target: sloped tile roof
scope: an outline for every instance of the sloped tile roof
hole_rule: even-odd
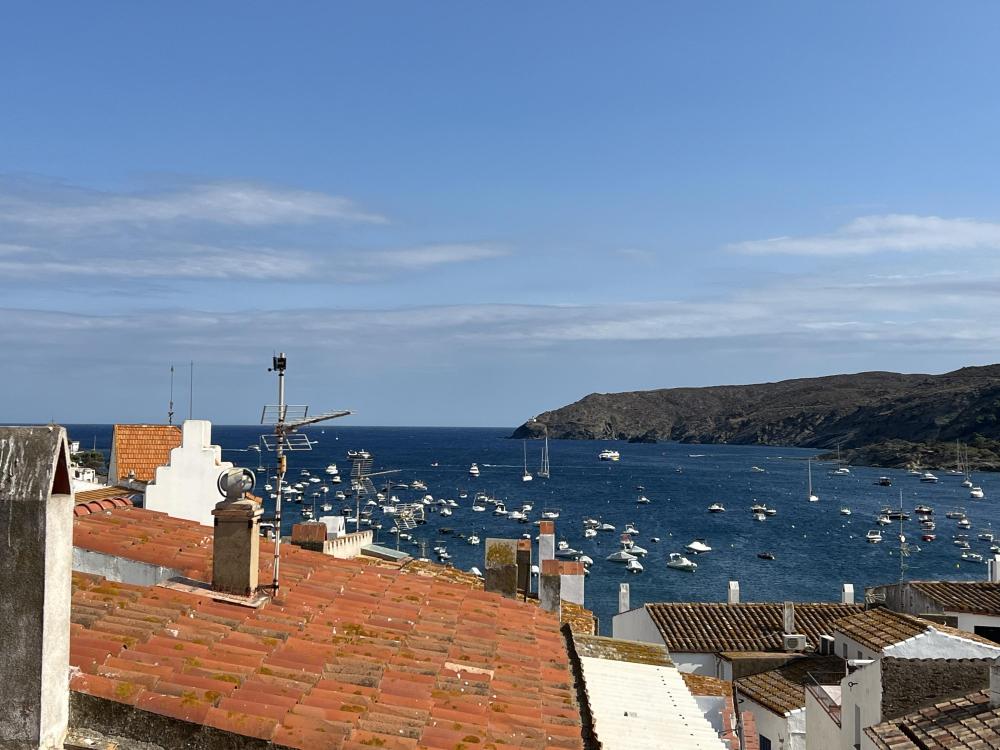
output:
[[[113,482],[127,477],[131,471],[135,472],[134,480],[144,482],[151,482],[155,477],[155,469],[168,463],[171,450],[181,445],[181,431],[177,426],[169,425],[134,424],[116,424],[114,428],[113,443],[114,460],[117,477],[108,478]]]
[[[573,640],[575,648],[579,657],[587,657],[626,662],[648,664],[658,666],[673,666],[665,647],[661,645],[597,636],[588,636],[574,635]]]
[[[77,516],[87,515],[111,509],[131,506],[132,500],[126,497],[117,496],[81,501],[77,495],[77,501],[74,506],[74,515]]]
[[[405,566],[375,561],[337,559],[284,544],[282,554],[282,589],[278,598],[256,611],[166,587],[131,586],[77,573],[74,577],[71,663],[81,669],[71,688],[155,712],[188,719],[293,747],[474,747],[581,748],[580,714],[559,620],[538,607],[484,592],[476,577],[426,564]],[[193,578],[207,580],[211,565],[211,529],[143,509],[121,508],[75,518],[74,541],[79,546],[180,569]],[[261,541],[261,578],[270,581],[271,544]]]
[[[909,584],[917,590],[940,605],[945,611],[1000,616],[1000,583],[984,581],[914,581]]]
[[[104,487],[99,489],[79,491],[74,494],[77,503],[87,502],[95,500],[99,500],[118,498],[130,498],[139,493],[132,493],[120,487]]]
[[[711,676],[685,672],[682,675],[685,682],[692,695],[699,696],[707,696],[728,697],[731,701],[732,693],[732,682]]]
[[[1000,709],[991,708],[988,691],[980,691],[930,707],[878,725],[866,728],[865,732],[879,750],[1000,750]]]
[[[751,651],[770,652],[782,650],[783,620],[783,605],[779,603],[653,603],[645,606],[670,652],[715,653],[730,651]],[[806,635],[809,643],[814,646],[818,643],[820,635],[831,633],[832,623],[844,617],[862,611],[862,605],[850,605],[835,603],[795,603],[795,628],[798,633]]]
[[[810,679],[810,674],[827,675],[835,673],[846,674],[845,662],[841,658],[830,656],[806,656],[797,659],[779,668],[735,680],[738,691],[778,715],[784,715],[805,706],[805,685]]]
[[[877,608],[844,618],[836,623],[834,629],[864,646],[878,652],[890,646],[933,630],[949,635],[997,647],[996,643],[977,635],[948,626],[932,622],[910,615],[896,612],[883,608]]]

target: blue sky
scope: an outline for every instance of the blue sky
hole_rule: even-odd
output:
[[[354,424],[509,425],[592,392],[759,381],[872,369],[937,372],[996,360],[1000,306],[1000,108],[995,79],[1000,6],[989,3],[519,3],[75,3],[8,6],[0,28],[0,421],[127,421],[165,418],[169,365],[178,365],[178,410],[186,414],[186,362],[196,361],[195,414],[222,423],[252,422],[273,393],[268,358],[279,348],[289,353],[291,401],[358,410]]]

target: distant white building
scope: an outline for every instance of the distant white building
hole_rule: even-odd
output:
[[[941,622],[1000,643],[1000,581],[994,580],[979,581],[907,581],[868,589],[868,596],[884,602],[886,607],[893,610]],[[991,560],[991,569],[995,578],[1000,572],[1000,566]]]

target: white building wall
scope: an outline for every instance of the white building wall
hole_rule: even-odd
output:
[[[145,508],[161,512],[176,518],[192,520],[207,526],[213,526],[212,511],[217,503],[223,499],[217,489],[218,476],[223,470],[234,467],[232,463],[221,461],[221,448],[211,444],[211,422],[204,420],[188,420],[183,423],[181,445],[171,451],[169,463],[158,468],[153,482],[147,486],[145,496]]]
[[[787,718],[777,714],[743,694],[739,692],[740,704],[740,710],[750,712],[753,716],[758,734],[768,738],[771,742],[773,750],[801,750],[805,745],[791,745],[791,734]]]
[[[612,616],[612,636],[617,639],[622,639],[664,645],[664,641],[662,635],[644,606]]]
[[[942,633],[932,629],[920,635],[892,645],[883,650],[883,655],[899,658],[926,659],[961,659],[996,658],[1000,657],[1000,644],[993,646]]]
[[[873,660],[879,658],[879,653],[838,632],[834,633],[836,655],[847,660],[866,659]]]
[[[864,728],[881,722],[881,701],[882,697],[881,674],[881,663],[876,661],[851,673],[841,681],[842,695],[842,747],[849,748],[855,745],[857,721],[860,717],[860,734],[863,741]]]
[[[825,708],[814,698],[811,692],[806,690],[805,721],[806,730],[805,741],[806,750],[847,750],[851,746],[845,742],[842,736],[841,729],[827,712]]]
[[[726,709],[726,698],[719,696],[701,696],[695,695],[694,697],[697,704],[715,731],[721,735],[724,730],[723,713]]]
[[[974,614],[950,612],[945,613],[957,618],[957,626],[959,629],[974,633],[976,626],[1000,628],[1000,617]]]
[[[728,680],[732,679],[730,663],[719,658],[713,653],[670,652],[670,658],[681,672],[693,673]]]

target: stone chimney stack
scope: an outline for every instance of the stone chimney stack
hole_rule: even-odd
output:
[[[212,512],[214,519],[213,561],[212,589],[219,592],[248,597],[256,594],[259,580],[259,526],[262,510],[260,504],[245,495],[253,486],[253,480],[246,469],[233,468],[223,471],[218,480],[219,491],[227,498],[218,503]]]
[[[733,605],[740,603],[740,587],[738,581],[729,581],[728,586],[728,604]]]
[[[849,583],[844,583],[842,587],[842,591],[841,604],[855,604],[855,593],[853,584]]]
[[[783,633],[786,635],[791,635],[796,633],[795,628],[795,620],[794,603],[790,601],[785,601],[783,604]]]
[[[990,666],[989,683],[989,692],[990,704],[992,708],[996,708],[1000,707],[1000,658]]]
[[[62,748],[68,722],[69,696],[69,649],[72,570],[73,501],[66,436],[63,427],[0,427],[0,535],[7,543],[0,560],[0,581],[4,597],[0,612],[0,632],[4,637],[4,647],[0,651],[0,673],[3,677],[0,705],[0,748]]]
[[[539,566],[545,561],[555,559],[555,525],[553,521],[549,520],[540,521],[538,542],[539,550]]]
[[[620,583],[619,588],[618,613],[629,611],[630,607],[630,587],[628,583]]]
[[[988,560],[988,582],[1000,582],[1000,554],[995,554],[992,559]]]
[[[518,549],[517,540],[489,538],[486,541],[484,586],[486,591],[500,594],[507,598],[516,598],[517,593],[518,575],[517,553]]]
[[[583,606],[585,593],[585,574],[584,563],[577,561],[560,561],[560,600],[569,602]]]
[[[561,615],[561,571],[559,561],[553,559],[541,560],[539,582],[539,600],[541,609]]]
[[[519,594],[525,598],[531,590],[532,574],[531,576],[532,552],[532,544],[530,539],[521,539],[517,541],[517,589]]]

